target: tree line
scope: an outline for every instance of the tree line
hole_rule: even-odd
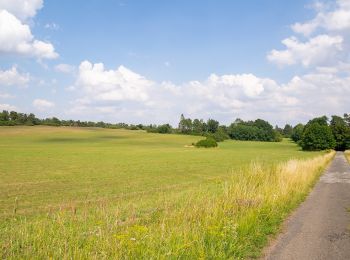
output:
[[[303,150],[319,150],[334,149],[340,151],[350,149],[350,115],[345,113],[343,117],[333,115],[330,120],[325,116],[315,118],[309,121],[305,126],[301,124],[296,125],[293,129],[290,138],[301,146]]]
[[[69,120],[61,120],[55,117],[48,118],[42,119],[37,118],[33,113],[28,114],[24,113],[20,113],[15,111],[10,111],[3,110],[0,114],[0,126],[7,126],[24,125],[31,126],[38,125],[57,126],[61,126],[84,127],[91,127],[112,128],[117,129],[122,128],[132,130],[146,130],[149,128],[155,128],[155,125],[145,126],[141,124],[133,125],[135,124],[117,123],[113,124],[111,123],[107,123],[102,121],[96,122],[91,121]]]
[[[146,125],[140,124],[111,123],[73,120],[61,120],[55,117],[40,119],[36,117],[33,113],[29,114],[3,110],[0,114],[0,126],[29,125],[67,126],[82,127],[96,127],[117,129],[122,128],[132,130],[145,130],[149,132],[167,134],[173,133],[204,136],[219,142],[229,139],[238,140],[277,142],[282,141],[282,137],[290,138],[295,142],[299,144],[303,150],[321,150],[330,149],[343,150],[350,149],[350,114],[346,114],[342,117],[334,115],[330,120],[325,116],[315,118],[309,121],[306,125],[298,124],[294,127],[287,123],[283,129],[277,126],[273,127],[269,122],[261,119],[246,121],[237,119],[228,126],[219,124],[219,122],[213,119],[204,120],[187,118],[182,114],[177,128],[173,128],[170,124],[155,125],[155,124]]]

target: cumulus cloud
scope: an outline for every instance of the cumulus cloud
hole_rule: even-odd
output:
[[[37,109],[41,110],[51,108],[52,108],[56,105],[54,103],[44,99],[35,99],[32,104],[33,104],[33,106]]]
[[[271,62],[281,66],[286,65],[296,65],[300,64],[305,67],[308,68],[337,66],[342,63],[349,63],[350,39],[349,29],[350,29],[350,0],[337,0],[334,5],[325,4],[321,2],[317,2],[314,6],[316,13],[314,18],[305,22],[297,22],[291,26],[294,33],[303,35],[305,39],[301,40],[299,36],[291,36],[283,40],[282,43],[286,48],[279,50],[273,49],[266,57]]]
[[[175,125],[178,121],[178,117],[182,113],[193,118],[215,118],[224,123],[229,123],[238,117],[245,119],[254,119],[258,117],[282,124],[287,122],[294,123],[307,120],[312,117],[324,114],[340,114],[347,111],[347,98],[350,94],[350,80],[348,76],[340,77],[337,73],[324,67],[314,72],[301,76],[295,76],[289,82],[281,84],[269,78],[264,78],[251,74],[232,74],[222,75],[212,74],[207,79],[189,81],[178,85],[171,82],[158,82],[150,80],[122,66],[114,70],[107,70],[103,64],[95,64],[85,61],[81,63],[74,88],[77,98],[71,101],[71,108],[66,111],[68,115],[76,115],[78,119],[87,115],[111,122],[122,121],[132,123],[162,123],[169,122]]]
[[[40,10],[43,6],[43,0],[0,0],[0,9],[6,10],[14,15],[19,19],[23,21],[24,21],[35,16],[38,10]]]
[[[331,10],[325,5],[317,5],[317,15],[312,20],[302,23],[296,23],[292,25],[293,32],[304,34],[302,35],[308,36],[313,33],[318,29],[324,29],[328,31],[333,31],[337,32],[346,30],[350,29],[350,1],[346,0],[337,0],[335,9]]]
[[[315,37],[310,39],[306,42],[301,42],[295,37],[291,37],[284,40],[281,42],[286,46],[286,50],[272,50],[268,56],[268,60],[277,64],[282,65],[291,65],[301,63],[303,66],[308,67],[311,65],[318,65],[333,62],[331,61],[337,60],[338,55],[340,55],[343,50],[343,37],[339,36],[319,35]]]
[[[153,83],[140,75],[122,66],[119,67],[115,70],[105,70],[104,65],[100,63],[93,64],[88,61],[83,61],[80,65],[76,86],[84,91],[88,95],[95,100],[108,101],[130,100],[133,101],[145,101],[149,98],[147,90]]]
[[[26,86],[30,80],[30,75],[27,73],[23,74],[19,73],[16,67],[14,65],[11,69],[7,70],[0,70],[0,86]]]
[[[8,6],[13,6],[6,1],[5,0],[2,6],[0,2],[0,52],[7,53],[11,53],[28,56],[34,57],[42,59],[54,59],[58,57],[58,55],[55,51],[54,46],[50,43],[35,39],[31,32],[29,25],[22,21],[11,12],[13,8],[9,9],[4,9]],[[28,15],[35,15],[35,13],[28,11]]]

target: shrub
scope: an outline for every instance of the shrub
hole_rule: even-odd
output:
[[[199,141],[194,145],[197,147],[202,147],[206,148],[217,147],[218,145],[216,141],[214,141],[216,140],[210,137],[206,137],[208,138]]]

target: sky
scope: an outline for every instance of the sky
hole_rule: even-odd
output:
[[[178,123],[181,113],[187,117],[219,120],[223,124],[228,124],[239,118],[246,120],[261,118],[278,125],[304,123],[315,116],[341,114],[350,112],[350,12],[350,0],[317,1],[309,0],[282,1],[278,0],[178,0],[174,1],[100,0],[59,0],[0,0],[0,110],[14,110],[27,113],[34,113],[41,118],[54,116],[65,119],[151,124]]]

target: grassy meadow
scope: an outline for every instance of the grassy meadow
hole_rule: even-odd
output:
[[[0,127],[0,257],[9,259],[48,258],[70,259],[93,258],[142,259],[244,258],[258,256],[269,235],[277,232],[280,224],[290,211],[302,201],[323,169],[332,158],[333,153],[303,152],[293,143],[287,140],[277,143],[227,141],[220,143],[218,148],[202,149],[190,147],[191,143],[198,141],[202,137],[153,134],[138,131],[91,128],[49,127]]]

